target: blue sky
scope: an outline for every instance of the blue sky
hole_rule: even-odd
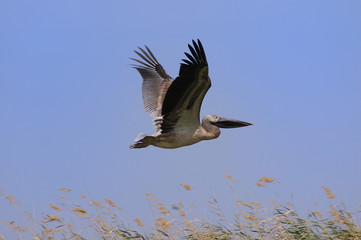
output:
[[[332,201],[325,198],[321,185],[331,188],[340,199],[353,207],[361,200],[361,1],[316,0],[230,1],[223,2],[215,1],[53,1],[33,0],[29,1],[0,1],[0,119],[0,187],[4,193],[14,195],[24,207],[39,216],[48,209],[60,187],[71,188],[75,194],[90,193],[95,200],[111,199],[122,207],[130,220],[137,217],[150,222],[150,213],[145,196],[145,192],[151,192],[168,205],[184,198],[180,184],[185,183],[193,187],[193,200],[202,206],[214,193],[226,210],[235,202],[223,174],[229,174],[239,180],[239,195],[246,200],[297,200],[307,209],[314,209],[314,200],[326,208]],[[127,147],[140,132],[153,133],[152,123],[142,106],[140,76],[130,65],[136,47],[146,44],[171,76],[176,77],[188,43],[198,38],[202,41],[208,59],[212,86],[204,100],[200,116],[215,114],[255,123],[250,127],[222,131],[220,138],[180,149],[168,150],[151,147],[133,151]],[[275,184],[272,191],[257,187],[254,183],[262,176],[272,177],[283,184]],[[15,215],[6,201],[0,201],[0,221],[9,220]],[[244,186],[251,195],[245,194],[240,185]]]

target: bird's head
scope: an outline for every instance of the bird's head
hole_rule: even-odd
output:
[[[232,119],[220,117],[216,115],[208,115],[206,116],[205,116],[204,120],[208,120],[211,124],[216,126],[220,128],[235,128],[248,126],[254,124],[246,122]]]

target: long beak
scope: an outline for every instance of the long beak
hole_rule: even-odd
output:
[[[219,120],[215,122],[210,122],[214,125],[221,128],[235,128],[248,126],[254,124],[246,122],[237,120],[224,118],[219,118]]]

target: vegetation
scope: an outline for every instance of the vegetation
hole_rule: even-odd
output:
[[[358,217],[358,212],[350,212],[343,205],[337,206],[331,205],[326,214],[317,211],[309,212],[306,217],[301,217],[291,204],[287,202],[281,204],[275,201],[268,201],[268,207],[256,201],[246,202],[238,199],[232,184],[235,180],[229,175],[225,175],[234,194],[236,211],[230,219],[225,216],[220,208],[216,198],[208,202],[211,214],[216,216],[217,221],[207,221],[199,216],[194,216],[192,209],[187,207],[181,202],[166,206],[150,193],[146,194],[152,211],[154,220],[151,227],[146,227],[140,218],[133,219],[133,230],[124,221],[122,210],[112,200],[94,201],[86,195],[79,195],[83,205],[74,202],[69,196],[70,189],[64,188],[58,189],[62,194],[59,198],[59,203],[50,205],[49,212],[44,214],[41,220],[36,220],[30,212],[21,210],[19,203],[11,196],[0,192],[0,197],[10,202],[25,222],[21,225],[13,221],[2,222],[18,235],[18,239],[36,239],[40,240],[61,239],[74,239],[78,240],[89,239],[180,239],[199,240],[258,239],[305,239],[309,240],[328,239],[361,239],[361,230]],[[274,182],[273,178],[263,177],[255,184],[261,187]],[[327,198],[336,198],[332,191],[326,187],[322,186]],[[189,185],[181,184],[184,189],[188,191],[193,190]],[[0,234],[0,239],[7,239],[4,235]]]

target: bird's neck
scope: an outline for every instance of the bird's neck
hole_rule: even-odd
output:
[[[216,126],[212,124],[208,121],[203,120],[201,125],[200,126],[202,129],[207,140],[212,139],[219,137],[220,133],[221,133],[220,129]]]

